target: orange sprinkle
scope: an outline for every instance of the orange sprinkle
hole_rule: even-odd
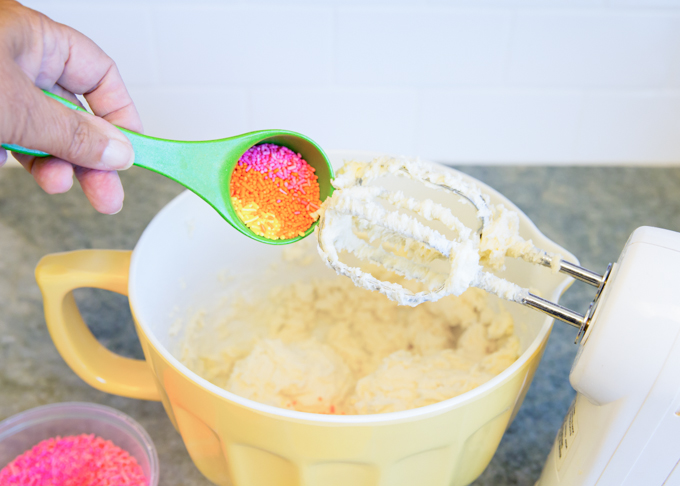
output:
[[[232,204],[240,219],[255,233],[269,239],[288,239],[304,235],[316,219],[310,212],[309,208],[319,209],[321,203],[318,184],[314,169],[297,154],[284,147],[280,147],[272,144],[263,144],[252,147],[241,158],[232,173],[230,188]]]

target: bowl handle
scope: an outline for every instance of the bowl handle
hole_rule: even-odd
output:
[[[105,250],[80,250],[71,252],[53,254],[43,257],[38,264],[35,273],[37,282],[42,292],[47,326],[56,348],[73,371],[91,386],[102,391],[131,398],[150,400],[160,400],[160,396],[150,364],[143,360],[125,358],[110,351],[98,342],[83,320],[73,296],[73,289],[88,287],[108,290],[127,296],[128,280],[131,251]]]

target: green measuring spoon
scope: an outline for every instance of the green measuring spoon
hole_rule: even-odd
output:
[[[334,174],[330,162],[322,149],[308,137],[295,132],[283,130],[261,130],[223,139],[207,141],[179,141],[162,139],[139,134],[119,127],[131,142],[135,153],[134,165],[156,172],[177,182],[196,194],[213,207],[226,221],[243,234],[260,242],[277,245],[293,243],[309,235],[313,231],[316,221],[303,235],[284,240],[272,240],[256,234],[242,222],[232,205],[230,193],[230,185],[232,172],[240,157],[251,147],[263,143],[269,143],[286,147],[301,155],[315,170],[320,188],[320,200],[324,200],[332,194],[333,188],[331,184]],[[2,144],[2,147],[12,151],[39,157],[50,156],[47,153],[9,144]],[[73,109],[85,110],[71,102],[44,90],[46,95]]]

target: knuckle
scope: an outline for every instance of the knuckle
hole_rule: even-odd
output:
[[[69,159],[74,162],[80,162],[92,157],[91,151],[93,131],[91,125],[85,120],[78,116],[70,117],[72,120],[70,134],[71,132],[71,137],[68,143],[67,150]]]

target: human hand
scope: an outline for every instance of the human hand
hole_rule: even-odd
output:
[[[115,64],[93,41],[70,27],[55,22],[40,13],[27,8],[12,0],[0,0],[0,141],[50,153],[55,157],[38,158],[21,154],[14,155],[48,194],[67,192],[72,187],[74,174],[92,206],[101,213],[116,214],[122,207],[124,194],[117,170],[129,168],[135,159],[129,139],[112,124],[142,133],[141,121]],[[82,93],[96,116],[68,108],[43,94],[41,88],[51,92],[80,105],[75,95]],[[7,159],[7,151],[0,147],[0,167]]]

